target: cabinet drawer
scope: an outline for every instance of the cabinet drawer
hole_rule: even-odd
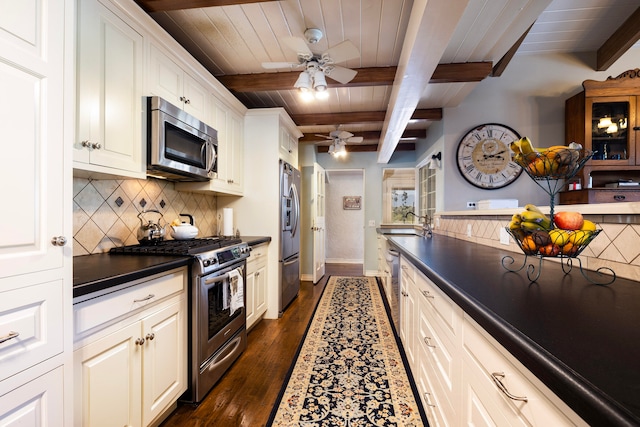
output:
[[[400,263],[400,267],[402,278],[403,281],[407,280],[413,283],[415,283],[415,279],[416,273],[415,267],[412,265],[402,257],[401,256]]]
[[[263,244],[256,246],[252,247],[250,255],[247,261],[247,271],[252,272],[266,265],[268,249],[268,245]]]
[[[63,351],[63,299],[62,281],[54,281],[0,293],[0,340],[6,340],[0,344],[0,380],[3,380],[31,366],[55,355]]]
[[[420,298],[427,302],[434,310],[436,316],[434,320],[439,322],[447,332],[454,336],[459,334],[459,322],[460,316],[458,306],[447,296],[430,280],[418,272],[415,277],[415,282],[420,294]]]
[[[601,203],[634,202],[640,201],[640,191],[636,189],[617,188],[619,189],[590,189],[567,191],[559,192],[559,200],[560,204],[578,204]]]
[[[558,426],[587,425],[573,411],[557,398],[553,402],[545,396],[553,396],[552,392],[536,379],[536,385],[529,378],[535,378],[525,367],[516,365],[517,361],[511,362],[507,357],[508,352],[490,337],[484,335],[476,324],[466,317],[463,324],[463,350],[466,360],[464,370],[469,369],[478,373],[481,377],[483,382],[482,391],[485,397],[494,401],[504,416],[511,420],[509,425]],[[507,392],[516,397],[526,398],[526,401],[518,400],[507,396]],[[497,380],[503,384],[505,390],[501,390]]]
[[[187,277],[185,268],[168,273],[164,273],[158,277],[134,283],[130,286],[100,297],[81,302],[74,305],[74,331],[77,337],[103,324],[138,310],[156,302],[166,297],[180,292],[186,289]]]

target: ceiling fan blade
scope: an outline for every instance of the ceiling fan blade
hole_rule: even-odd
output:
[[[299,37],[285,37],[279,40],[286,46],[290,49],[295,52],[299,55],[312,57],[313,54],[307,45],[307,42],[303,39]]]
[[[361,143],[363,141],[363,137],[350,137],[352,138],[348,138],[346,141],[350,143]]]
[[[338,135],[336,136],[340,139],[345,140],[349,138],[354,136],[353,134],[347,131],[339,131]]]
[[[302,64],[290,62],[264,62],[261,64],[263,68],[268,69],[289,68],[294,68],[299,66]]]
[[[320,137],[328,140],[331,140],[334,139],[330,137],[325,135],[315,134],[316,137]]]
[[[349,82],[357,75],[357,71],[347,68],[339,66],[334,65],[327,68],[331,68],[330,70],[328,69],[325,71],[325,75],[338,82],[343,84],[347,84]]]
[[[357,47],[349,40],[345,40],[345,41],[335,46],[328,49],[323,55],[323,59],[327,60],[333,63],[338,63],[353,59],[360,57],[360,53]]]

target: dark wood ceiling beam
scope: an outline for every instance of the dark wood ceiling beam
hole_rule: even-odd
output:
[[[135,0],[147,13],[176,10],[198,8],[212,7],[244,4],[274,1],[279,1],[277,0]]]
[[[291,118],[297,126],[334,125],[353,123],[374,122],[381,122],[385,120],[386,111],[372,111],[370,112],[327,113],[317,114],[292,114]],[[411,119],[438,121],[442,119],[442,108],[435,108],[433,109],[423,109],[415,110]]]
[[[500,77],[508,65],[533,26],[533,23],[521,36],[514,44],[503,56],[496,64],[493,68],[491,74],[492,77]]]
[[[344,147],[347,152],[377,152],[377,144],[364,144],[360,145],[356,144],[352,145],[348,144]],[[415,151],[415,143],[399,143],[394,151]],[[324,145],[317,145],[315,150],[319,153],[327,153],[330,146]]]
[[[596,66],[595,71],[605,71],[632,46],[640,39],[640,7],[633,12],[633,13],[612,35],[597,51]]]
[[[292,90],[301,71],[293,72],[261,73],[220,76],[216,77],[225,87],[231,91],[240,93],[247,92],[283,90]],[[439,64],[431,78],[430,83],[478,82],[490,75],[492,70],[492,62],[471,62],[467,63]],[[331,87],[392,86],[398,67],[372,67],[370,68],[355,68],[358,73],[352,81],[346,84],[342,84],[331,79],[330,75],[326,77],[330,80],[327,84]]]
[[[381,131],[356,131],[353,132],[355,136],[362,137],[364,141],[375,141],[377,145],[381,135]],[[316,134],[303,134],[303,137],[299,139],[299,143],[312,143],[325,142],[330,145],[331,140],[324,138],[316,136]],[[409,130],[405,130],[402,135],[402,138],[413,138],[422,139],[426,138],[426,129],[413,129]]]

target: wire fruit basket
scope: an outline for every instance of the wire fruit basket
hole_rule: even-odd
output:
[[[514,161],[519,164],[535,183],[550,196],[550,212],[548,223],[541,221],[536,228],[535,223],[527,223],[528,228],[509,226],[505,229],[525,255],[523,265],[515,266],[515,259],[509,255],[502,258],[502,265],[506,269],[515,273],[527,267],[527,276],[532,283],[540,277],[543,258],[559,258],[564,273],[568,274],[572,270],[574,261],[578,262],[580,272],[589,282],[600,285],[607,285],[615,281],[616,276],[614,271],[607,267],[598,268],[593,275],[588,275],[583,267],[579,256],[602,230],[594,227],[590,229],[566,230],[555,227],[554,220],[554,203],[556,194],[563,188],[565,182],[577,174],[594,153],[590,151],[558,146],[547,149],[533,151],[525,154],[519,153],[514,157]],[[537,259],[537,266],[528,259]]]

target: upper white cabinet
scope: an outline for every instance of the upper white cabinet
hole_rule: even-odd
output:
[[[189,74],[168,55],[163,52],[159,47],[152,43],[149,48],[149,60],[147,76],[149,80],[148,89],[148,94],[152,96],[159,96],[171,103],[182,108],[188,113],[209,124],[210,96],[205,86],[199,82]]]
[[[12,220],[0,221],[0,357],[0,425],[59,426],[69,425],[70,416],[72,343],[69,334],[71,322],[72,250],[71,207],[70,143],[73,132],[73,118],[68,116],[73,110],[73,67],[74,5],[72,0],[32,0],[3,3],[0,24],[0,108],[2,114],[2,148],[4,153],[0,177],[0,196],[8,216],[9,207],[16,207]]]
[[[77,69],[77,132],[74,144],[74,168],[90,176],[103,173],[125,177],[144,178],[146,174],[146,163],[142,125],[143,103],[143,36],[132,23],[114,12],[97,0],[78,1]]]
[[[289,129],[283,126],[280,130],[280,158],[291,164],[298,169],[298,139],[300,136],[293,134],[298,133]]]

